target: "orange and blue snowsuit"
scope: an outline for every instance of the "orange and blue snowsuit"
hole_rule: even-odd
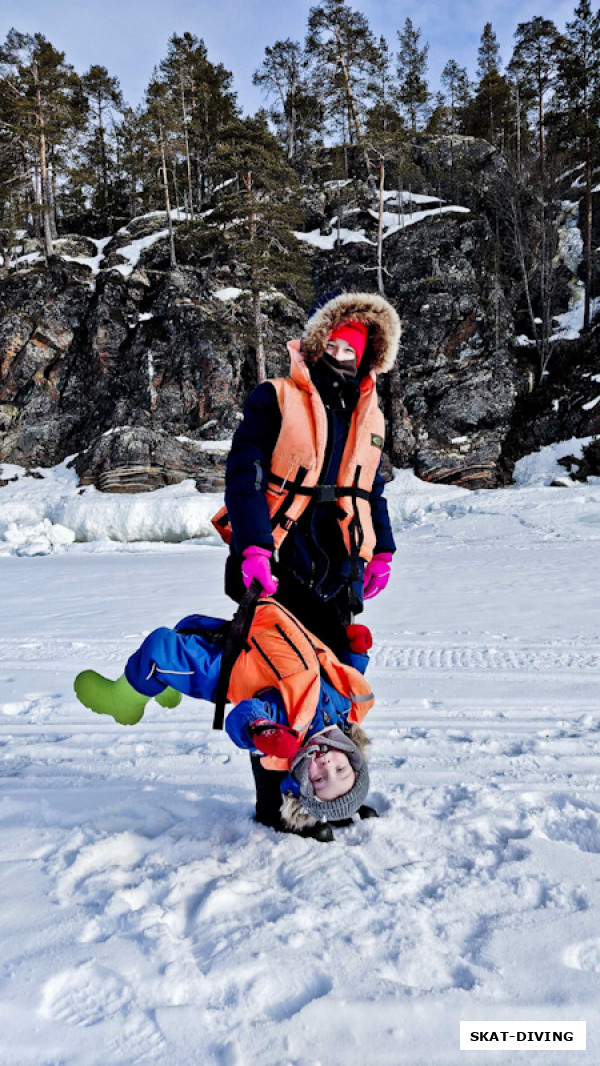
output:
[[[245,647],[235,663],[230,679],[228,697],[235,705],[226,718],[226,730],[236,745],[255,751],[249,732],[250,723],[267,717],[275,722],[292,726],[301,740],[327,725],[361,722],[375,701],[363,672],[369,659],[366,655],[354,655],[354,665],[343,664],[325,644],[300,625],[294,616],[272,598],[259,600]],[[174,629],[162,628],[153,631],[127,662],[124,673],[133,688],[151,698],[168,686],[193,697],[214,702],[227,632],[227,623],[222,620],[193,614],[181,620]],[[288,762],[270,755],[261,758],[262,767],[273,770],[288,770]]]

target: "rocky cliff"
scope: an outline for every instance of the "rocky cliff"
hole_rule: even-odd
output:
[[[57,255],[46,266],[30,241],[16,264],[0,280],[0,459],[30,467],[54,465],[72,454],[82,482],[107,491],[142,491],[194,476],[201,491],[223,487],[223,442],[234,432],[243,402],[256,380],[243,266],[189,250],[185,226],[180,228],[183,266],[169,269],[164,214],[139,218],[110,240],[96,241],[71,235],[57,243]],[[493,487],[510,477],[511,463],[535,442],[599,431],[600,406],[583,409],[593,400],[595,371],[599,372],[597,343],[556,344],[556,375],[530,396],[532,369],[528,348],[515,344],[514,309],[496,277],[493,239],[485,213],[476,208],[483,188],[502,161],[489,145],[456,143],[449,153],[448,139],[420,148],[421,195],[388,193],[383,265],[386,293],[404,322],[402,345],[396,369],[381,382],[381,396],[389,427],[387,454],[392,465],[412,465],[422,478],[474,487]],[[375,289],[375,218],[362,187],[342,206],[338,182],[323,191],[305,190],[307,250],[316,291],[338,287]],[[264,301],[268,373],[286,371],[285,340],[301,332],[305,311],[282,293],[271,292]],[[456,170],[442,177],[459,154],[463,201]],[[440,187],[445,200],[455,197],[458,206],[433,200]]]

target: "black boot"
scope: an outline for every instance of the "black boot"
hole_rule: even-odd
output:
[[[367,805],[362,805],[358,810],[358,814],[361,819],[379,818],[378,812],[373,808]]]
[[[286,832],[293,832],[306,838],[311,838],[323,842],[329,842],[334,840],[334,835],[330,823],[318,821],[314,825],[306,827],[301,830],[293,830],[287,829]]]
[[[280,788],[281,781],[286,776],[285,772],[264,769],[259,755],[251,754],[250,759],[256,790],[256,797],[255,820],[262,824],[280,831],[284,831],[280,816],[280,810],[282,799]]]

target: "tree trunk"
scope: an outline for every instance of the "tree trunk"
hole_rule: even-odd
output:
[[[37,63],[33,64],[34,81],[36,88],[37,118],[39,129],[40,194],[40,203],[42,214],[45,259],[47,260],[53,256],[53,244],[51,231],[50,208],[50,187],[47,157],[47,150],[44,113],[42,102],[41,89],[39,83],[39,73]]]
[[[192,221],[194,217],[194,205],[192,181],[192,173],[188,133],[187,112],[185,98],[185,92],[183,80],[183,73],[180,72],[181,95],[184,136],[187,177],[187,188],[189,204],[189,208]]]
[[[384,202],[385,172],[385,160],[382,154],[379,161],[379,207],[378,224],[377,247],[377,273],[378,291],[380,295],[385,296],[383,274],[383,224]]]
[[[349,108],[352,116],[358,143],[363,147],[363,155],[367,170],[367,179],[372,192],[376,191],[375,183],[372,172],[368,151],[364,143],[362,129],[352,88],[350,77],[338,32],[336,27],[335,32],[338,58],[343,74]]]
[[[32,206],[32,214],[34,235],[37,239],[41,238],[42,228],[41,217],[39,209],[42,201],[41,193],[40,174],[38,161],[36,160],[33,165],[32,180],[30,195]]]
[[[108,203],[108,170],[106,152],[104,123],[103,123],[102,100],[100,92],[98,98],[98,129],[100,144],[101,175],[102,191],[102,210],[106,214]]]
[[[517,179],[520,180],[521,166],[521,125],[520,102],[520,95],[518,83],[516,85],[516,161]]]
[[[170,262],[171,268],[177,265],[175,250],[174,236],[168,183],[168,174],[166,162],[166,157],[163,126],[160,125],[159,132],[161,156],[161,167],[168,227],[169,239]]]
[[[586,187],[585,200],[585,237],[584,248],[585,266],[584,329],[589,327],[591,319],[592,266],[592,225],[593,213],[592,184],[593,178],[590,137],[588,132],[586,139],[585,183]]]
[[[294,76],[292,83],[291,90],[291,104],[290,125],[288,147],[288,159],[291,163],[295,157],[296,143],[296,130],[297,118],[295,102],[296,92],[296,81]]]
[[[257,379],[259,383],[266,381],[266,365],[264,347],[264,337],[262,321],[260,297],[260,284],[253,265],[251,273],[252,307],[256,346],[256,361]],[[252,179],[252,172],[248,171],[242,179],[249,198],[249,233],[251,245],[255,240],[256,232]]]
[[[261,313],[260,294],[258,288],[253,286],[252,300],[253,308],[253,319],[256,338],[256,358],[257,380],[260,383],[266,380],[266,365],[264,347],[264,338]]]
[[[57,200],[57,182],[56,169],[54,163],[54,154],[52,151],[51,190],[51,209],[50,214],[52,240],[55,241],[58,237],[58,223]]]

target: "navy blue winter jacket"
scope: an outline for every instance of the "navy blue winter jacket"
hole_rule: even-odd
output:
[[[269,513],[265,495],[272,454],[281,428],[281,414],[275,389],[268,381],[254,389],[244,408],[243,420],[235,434],[227,465],[225,501],[232,528],[232,550],[239,555],[252,544],[272,550],[273,542]],[[311,502],[297,524],[286,537],[279,551],[278,572],[285,571],[299,583],[311,588],[325,601],[334,597],[354,579],[361,590],[363,565],[359,560],[360,574],[352,574],[352,564],[345,547],[337,518],[335,504]],[[353,411],[359,399],[359,386],[356,380],[345,381],[330,372],[323,363],[312,367],[311,375],[325,406],[328,422],[328,443],[320,482],[335,485]],[[395,552],[395,545],[383,492],[386,483],[378,470],[371,493],[371,509],[376,538],[375,552]]]

